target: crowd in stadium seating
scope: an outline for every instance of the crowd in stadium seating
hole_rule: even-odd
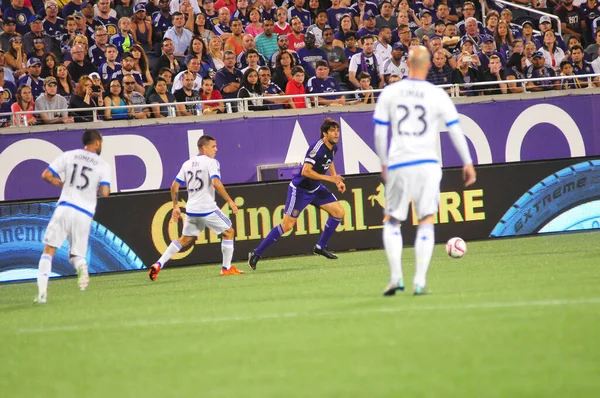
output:
[[[110,107],[98,115],[103,120],[140,119],[241,111],[307,107],[309,100],[277,98],[282,94],[328,93],[318,99],[318,105],[341,106],[353,103],[373,103],[377,96],[363,91],[380,88],[408,75],[406,57],[410,46],[423,44],[432,52],[432,65],[428,78],[433,84],[461,84],[461,94],[469,96],[523,92],[523,86],[509,80],[537,77],[575,76],[571,79],[527,83],[527,91],[538,91],[587,87],[588,80],[576,76],[600,72],[600,6],[596,0],[588,0],[577,6],[570,0],[513,0],[517,4],[556,15],[561,20],[562,36],[558,32],[557,21],[547,16],[503,5],[494,1],[425,0],[418,2],[403,0],[279,0],[189,0],[3,0],[0,48],[0,113],[39,110],[50,111],[42,114],[0,118],[1,126],[64,123],[93,120],[92,107]],[[201,100],[210,101],[202,106],[183,104],[172,107],[161,104]],[[244,101],[234,102],[229,110],[222,100],[241,97]],[[356,91],[355,96],[339,95],[339,91]],[[121,107],[129,104],[148,105],[133,109]],[[600,86],[600,79],[594,78],[590,84]],[[476,82],[487,82],[486,86],[470,86]],[[487,11],[482,19],[481,6]]]

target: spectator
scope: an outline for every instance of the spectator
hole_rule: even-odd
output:
[[[460,52],[456,55],[457,59],[463,52],[466,52],[473,56],[472,58],[472,62],[474,66],[479,67],[480,63],[479,57],[477,56],[477,52],[479,52],[479,48],[475,52],[476,47],[475,42],[469,36],[464,36],[461,40]]]
[[[140,93],[144,93],[143,79],[141,74],[134,69],[135,65],[135,61],[133,55],[129,52],[123,55],[121,62],[121,69],[113,73],[111,80],[116,78],[121,82],[124,76],[131,75],[135,78],[136,82],[135,89]]]
[[[174,93],[182,88],[183,84],[183,78],[187,75],[186,72],[192,73],[194,77],[194,83],[192,87],[193,91],[200,91],[202,82],[202,76],[199,74],[201,62],[199,57],[191,58],[190,59],[187,65],[187,70],[179,73],[173,80],[173,84],[172,93]]]
[[[243,74],[240,85],[240,88],[236,96],[241,99],[245,99],[244,101],[240,101],[240,110],[259,111],[269,110],[268,106],[263,104],[262,93],[262,87],[259,81],[258,72],[253,69],[249,69]]]
[[[305,0],[293,0],[294,7],[289,7],[287,11],[288,13],[287,18],[292,26],[292,31],[294,28],[293,23],[293,19],[296,18],[300,21],[302,26],[309,27],[312,23],[312,18],[310,12],[303,8],[305,4]]]
[[[316,62],[316,71],[315,76],[308,79],[307,86],[307,91],[312,94],[333,93],[339,93],[340,89],[336,80],[328,76],[329,74],[329,67],[326,60],[321,60]],[[345,105],[345,97],[342,95],[332,95],[330,96],[322,96],[313,99],[315,104],[332,105]]]
[[[3,114],[10,113],[11,111],[11,104],[5,100],[4,94],[4,90],[0,85],[0,113],[5,113]],[[11,116],[7,115],[3,116],[0,116],[0,127],[5,128],[3,127],[8,127],[11,123]]]
[[[304,85],[305,76],[304,69],[300,66],[294,66],[292,69],[292,78],[287,84],[285,91],[286,95],[299,95],[306,94],[306,91]],[[306,99],[302,97],[292,98],[296,109],[306,108]]]
[[[339,21],[334,37],[334,45],[338,46],[343,47],[344,41],[347,33],[351,31],[356,32],[357,30],[353,22],[352,18],[348,15],[344,15]]]
[[[102,81],[100,75],[96,72],[92,72],[89,76],[92,81],[92,89],[94,93],[100,93],[99,95],[103,97],[104,97],[104,89]]]
[[[17,80],[18,80],[27,73],[27,58],[22,46],[22,38],[19,36],[15,36],[10,39],[10,46],[9,50],[5,54],[5,60],[7,65],[12,71]]]
[[[64,22],[63,18],[58,17],[58,3],[54,0],[47,0],[44,5],[45,13],[45,18],[43,21],[43,29],[45,33],[52,36],[59,44],[61,40],[64,33],[64,27],[63,29]]]
[[[506,64],[505,69],[505,75],[507,81],[514,80],[518,80],[525,79],[526,58],[524,54],[514,53],[509,59]],[[523,93],[523,88],[522,83],[510,83],[509,81],[508,86],[510,92],[515,93]]]
[[[262,3],[262,16],[263,20],[269,18],[274,21],[275,21],[278,8],[275,4],[273,0],[263,0]]]
[[[169,113],[169,109],[173,106],[160,106],[162,104],[168,103],[172,103],[176,102],[174,95],[170,91],[167,82],[164,78],[158,76],[155,83],[154,88],[154,92],[149,95],[148,102],[149,104],[153,105],[157,104],[158,106],[152,106],[152,113],[155,118],[162,118],[170,116]]]
[[[391,40],[391,30],[387,27],[382,27],[379,32],[379,36],[377,42],[374,43],[374,51],[375,55],[381,63],[383,63],[391,58],[392,49]]]
[[[356,75],[361,72],[367,72],[371,77],[371,84],[377,88],[383,88],[384,82],[383,75],[383,71],[378,60],[374,53],[374,37],[367,35],[361,39],[363,51],[362,53],[356,54],[351,58],[349,68],[349,79],[353,86],[357,88],[359,87],[359,83],[356,79]]]
[[[210,70],[216,71],[215,65],[212,61],[212,59],[208,56],[208,52],[202,37],[196,35],[192,40],[188,54],[185,60],[186,66],[190,59],[195,57],[200,59],[200,66],[199,75],[203,78],[208,77]]]
[[[326,54],[330,69],[330,76],[336,80],[340,86],[345,85],[347,82],[346,78],[349,64],[348,58],[345,52],[342,48],[333,45],[334,39],[334,33],[332,29],[327,26],[323,31],[323,37],[324,45],[319,48]]]
[[[12,82],[5,80],[5,73],[4,69],[0,68],[0,87],[2,87],[4,91],[3,91],[2,95],[4,98],[9,107],[14,101],[17,90],[16,85]]]
[[[222,39],[225,41],[231,37],[230,17],[231,17],[230,11],[225,7],[223,7],[218,10],[218,23],[214,25],[213,29],[213,33],[217,36],[222,36]]]
[[[204,43],[209,43],[214,36],[214,35],[211,29],[207,28],[207,26],[209,23],[205,14],[200,13],[196,15],[194,27],[194,35],[201,37]]]
[[[130,105],[139,105],[146,104],[146,98],[141,94],[134,89],[136,82],[132,75],[124,76],[122,81],[123,91],[123,97],[128,101]],[[131,108],[132,112],[131,113],[135,119],[145,119],[150,117],[150,110],[147,108],[137,107],[135,108]]]
[[[315,47],[315,36],[311,33],[307,33],[305,36],[305,46],[298,50],[298,55],[300,59],[300,63],[303,67],[308,78],[315,76],[316,71],[315,70],[317,62],[322,60],[327,62],[327,55],[324,51],[320,49]]]
[[[217,0],[215,3],[215,8],[219,9],[219,10],[224,7],[228,9],[231,14],[233,14],[236,10],[236,1],[234,0]]]
[[[186,71],[184,73],[182,81],[183,85],[181,89],[175,91],[174,96],[177,102],[182,102],[201,101],[202,97],[200,96],[199,92],[193,89],[194,81],[195,77],[193,73]],[[196,114],[196,104],[177,104],[177,112],[178,116],[192,116]]]
[[[498,55],[504,60],[508,59],[510,52],[510,46],[514,39],[510,30],[507,23],[501,20],[498,25],[497,29],[494,35],[494,40],[496,44],[496,49],[499,54]],[[483,42],[483,36],[481,36]]]
[[[91,21],[88,16],[84,15],[83,12],[87,13],[87,15],[92,16],[92,11],[91,7],[87,7],[81,12],[79,11],[74,13],[72,16],[74,19],[78,33],[78,35],[83,35],[86,39],[90,40],[94,33],[93,28],[94,23],[92,18]]]
[[[4,8],[3,13],[3,18],[13,18],[16,22],[16,31],[22,36],[29,32],[30,30],[28,23],[29,19],[33,14],[28,8],[24,7],[24,0],[10,0],[10,7]]]
[[[593,61],[597,59],[600,47],[600,27],[597,27],[595,33],[595,43],[591,44],[585,49],[585,53],[589,55],[591,60]]]
[[[74,13],[81,10],[82,1],[80,0],[69,0],[62,8],[62,15],[65,20],[69,16],[70,16]]]
[[[454,22],[458,21],[458,17],[456,15],[452,16],[450,16],[450,10],[448,4],[446,4],[442,2],[441,2],[437,4],[436,17],[435,19],[437,23],[437,21],[441,21],[442,22],[444,26],[449,22]]]
[[[462,6],[463,20],[456,24],[457,29],[460,36],[464,36],[467,32],[466,31],[466,23],[469,18],[474,18],[476,26],[476,30],[480,33],[484,33],[484,28],[483,24],[475,19],[475,16],[476,11],[475,7],[474,2],[470,1],[465,1]]]
[[[418,38],[424,42],[429,39],[424,39],[424,37],[431,38],[435,33],[432,16],[430,11],[425,8],[419,13],[419,17],[421,22],[421,26],[415,31],[414,35]]]
[[[155,65],[153,72],[153,77],[157,76],[159,71],[163,68],[169,68],[175,75],[181,71],[180,61],[175,57],[175,48],[172,40],[168,38],[163,39],[161,47],[162,51],[162,55],[158,59]]]
[[[540,17],[539,21],[539,25],[540,33],[534,35],[533,39],[536,43],[536,47],[538,48],[542,47],[544,40],[545,32],[550,30],[553,31],[551,17],[543,15],[545,16]],[[557,45],[564,51],[567,52],[567,47],[561,35],[555,32],[556,41]],[[525,29],[524,31],[524,37],[525,35]]]
[[[532,65],[532,57],[535,52],[537,52],[536,44],[530,41],[525,44],[523,54],[525,55],[526,59],[526,66],[528,66]]]
[[[79,45],[83,48],[84,52],[86,61],[88,60],[87,56],[88,52],[88,40],[86,36],[78,34],[79,35],[76,35],[71,44],[71,46],[68,53],[64,55],[63,63],[67,66],[72,62],[72,58],[71,49]]]
[[[118,79],[114,78],[110,80],[108,87],[108,93],[104,99],[105,107],[110,108],[104,110],[104,120],[122,120],[129,119],[134,117],[132,108],[128,108],[125,106],[130,105],[129,99],[125,98],[121,82]]]
[[[131,0],[120,0],[120,4],[116,5],[114,10],[115,10],[117,17],[117,18],[126,17],[132,18],[135,14],[134,9],[134,7]],[[145,8],[145,3],[137,3],[144,6]]]
[[[105,56],[106,57],[105,62],[98,68],[103,84],[106,86],[114,73],[121,70],[121,64],[116,62],[119,54],[116,46],[112,44],[108,44],[106,49]]]
[[[547,78],[556,76],[554,69],[545,65],[544,54],[540,51],[533,54],[533,64],[525,69],[525,74],[527,79],[536,78]],[[530,87],[528,83],[528,89],[533,92],[542,91],[546,91],[560,88],[560,81],[551,81],[545,80],[543,81],[536,81],[532,82]]]
[[[196,0],[170,0],[170,10],[171,14],[172,14],[178,11],[182,11],[182,7],[185,7],[186,9],[190,9],[193,14],[201,13],[199,2]]]
[[[149,70],[149,64],[148,59],[144,50],[139,44],[135,44],[131,49],[131,53],[133,57],[134,63],[134,70],[138,72],[142,76],[143,86],[145,87],[149,86],[153,84],[153,79]]]
[[[58,93],[66,99],[69,104],[70,100],[72,94],[74,90],[74,85],[71,77],[67,69],[67,67],[60,63],[57,68],[57,73]]]
[[[269,97],[269,99],[264,101],[265,105],[269,105],[268,106],[270,110],[283,109],[284,105],[282,104],[287,104],[292,108],[296,107],[291,99],[276,98],[286,93],[276,84],[271,81],[271,70],[267,67],[261,67],[259,70],[259,78],[262,88],[264,97]]]
[[[505,55],[502,54],[495,51],[495,43],[493,37],[487,35],[482,36],[481,51],[478,56],[479,62],[479,68],[483,71],[487,71],[488,69],[489,60],[492,55],[496,55],[499,56],[503,64],[505,64]]]
[[[391,57],[383,63],[382,68],[383,73],[385,81],[389,84],[389,77],[392,75],[397,75],[402,78],[408,75],[408,67],[404,59],[404,46],[399,42],[393,45],[392,48]],[[442,52],[445,50],[441,50]],[[369,82],[370,85],[370,79]]]
[[[86,51],[82,45],[76,45],[71,49],[71,53],[72,61],[67,68],[70,74],[74,81],[79,81],[80,77],[97,71],[97,68],[91,63],[85,59]]]
[[[63,56],[63,63],[65,60],[65,56],[68,56],[73,45],[75,38],[78,34],[77,27],[77,22],[73,16],[68,16],[65,20],[65,32],[62,37],[60,45],[61,45],[61,52]]]
[[[521,37],[525,44],[525,46],[528,42],[532,42],[537,43],[533,33],[533,26],[532,22],[528,21],[524,21],[522,25],[522,33]],[[537,49],[537,44],[536,47]]]
[[[277,51],[278,47],[278,40],[274,32],[274,24],[273,19],[265,18],[263,24],[263,32],[257,36],[256,35],[255,42],[256,48],[261,55],[267,60],[270,60],[272,55]]]
[[[42,39],[36,38],[34,41],[33,48],[34,46],[33,51],[30,52],[26,54],[26,55],[28,59],[33,58],[37,58],[42,59],[43,57],[46,53],[44,50],[45,45],[44,44]]]
[[[433,55],[433,62],[431,67],[428,73],[426,80],[435,85],[443,85],[452,83],[452,76],[453,72],[452,68],[448,65],[446,56],[443,50],[437,50]]]
[[[355,99],[356,99],[355,103],[360,104],[369,104],[367,103],[375,104],[375,97],[373,93],[369,92],[363,92],[373,89],[371,85],[371,78],[369,74],[365,72],[362,72],[358,74],[357,78],[359,82],[359,86],[355,94]]]
[[[32,15],[29,20],[30,32],[29,32],[23,36],[23,48],[26,53],[34,52],[34,39],[42,40],[45,52],[53,52],[57,57],[61,55],[60,46],[54,38],[43,31],[43,18],[38,15]]]
[[[513,15],[511,10],[507,7],[501,11],[500,16],[500,20],[501,20],[507,23],[512,34],[515,39],[521,38],[523,34],[522,27],[517,24],[512,22],[513,20]],[[522,23],[525,24],[525,22]]]
[[[599,74],[600,74],[600,47],[598,50],[598,54],[596,55],[599,55],[595,60],[591,62],[592,68],[593,66],[594,73]]]
[[[110,37],[109,43],[115,45],[119,51],[120,55],[124,53],[129,52],[131,48],[134,44],[134,39],[131,30],[131,20],[127,17],[122,17],[118,23],[118,32]],[[169,34],[169,30],[164,36],[173,39]],[[189,45],[190,36],[187,42],[188,46]],[[103,1],[108,1],[106,0],[100,0]]]
[[[59,94],[57,94],[57,80],[53,77],[48,77],[44,82],[45,92],[35,100],[35,111],[52,111],[50,112],[43,112],[38,114],[43,124],[74,123],[73,117],[69,117],[67,110],[68,105],[67,100]]]
[[[208,51],[210,60],[211,60],[215,67],[215,72],[223,67],[224,67],[223,54],[223,44],[222,40],[219,36],[215,36],[210,42]]]
[[[28,73],[19,80],[18,86],[26,85],[31,87],[32,94],[34,99],[36,98],[44,92],[44,86],[43,79],[40,78],[41,74],[41,61],[37,58],[30,58],[27,63]]]
[[[457,34],[457,30],[456,26],[453,22],[449,22],[446,26],[444,33],[444,37],[442,38],[442,42],[443,48],[451,53],[453,53],[459,49],[461,40]]]
[[[11,44],[10,39],[16,36],[20,36],[20,34],[16,33],[16,20],[11,17],[4,16],[4,18],[2,22],[2,26],[4,31],[0,34],[0,44],[3,51],[7,52],[9,49]]]
[[[305,37],[303,33],[303,25],[299,17],[295,17],[290,20],[292,31],[289,35],[288,33],[287,37],[289,42],[289,47],[295,51],[298,51],[305,46]]]
[[[465,29],[466,33],[463,36],[461,40],[461,45],[465,39],[469,39],[472,43],[474,48],[473,49],[474,54],[480,51],[481,38],[481,34],[478,29],[478,23],[476,19],[471,17],[465,21]]]
[[[173,75],[170,69],[166,68],[162,68],[158,73],[157,77],[154,80],[155,82],[158,77],[161,77],[167,84],[168,89],[169,93],[172,93],[172,81]],[[152,85],[147,87],[146,86],[145,97],[149,98],[151,94],[155,92],[155,84]]]
[[[230,24],[231,30],[231,36],[225,41],[224,50],[227,51],[233,51],[237,57],[244,49],[242,37],[243,31],[243,27],[242,22],[238,19],[232,19]]]
[[[236,67],[241,70],[247,68],[248,64],[246,60],[248,51],[252,49],[252,50],[256,50],[255,45],[255,38],[248,34],[242,34],[243,51],[237,54],[236,61]],[[258,59],[258,64],[261,66],[266,66],[266,59],[260,55],[257,51]]]
[[[287,50],[282,52],[277,56],[276,63],[273,74],[272,79],[275,84],[280,87],[286,87],[289,81],[293,80],[293,76],[292,71],[296,64],[294,58],[289,50]]]
[[[32,92],[30,87],[25,85],[20,85],[15,95],[15,102],[11,106],[11,110],[13,113],[13,121],[15,126],[31,126],[37,124],[37,120],[34,114],[25,114],[17,115],[17,112],[28,111],[34,111],[34,101],[32,96]]]
[[[581,83],[580,85],[579,79],[575,78],[573,71],[573,66],[571,62],[572,61],[564,60],[560,63],[561,76],[573,76],[569,79],[564,79],[560,81],[560,89],[577,89],[582,88]]]
[[[13,74],[11,69],[6,66],[5,52],[0,47],[0,70],[4,71],[4,76],[5,80],[14,84],[15,82]]]
[[[203,13],[206,17],[206,23],[205,28],[212,31],[214,27],[219,21],[218,12],[215,8],[214,0],[203,0]]]
[[[496,29],[498,25],[500,17],[499,13],[495,10],[489,10],[486,15],[485,21],[486,25],[484,29],[485,29],[485,34],[493,36],[496,32]]]
[[[353,55],[363,52],[362,48],[358,47],[357,36],[356,32],[352,31],[348,31],[345,35],[344,40],[344,45],[342,46],[346,55],[349,60],[351,59]],[[341,47],[336,45],[336,41],[334,38],[333,45],[334,47]]]
[[[233,19],[239,19],[242,23],[243,27],[246,27],[250,23],[249,19],[248,4],[248,0],[236,0],[236,5],[235,10],[230,10]]]
[[[380,30],[376,28],[376,19],[374,14],[369,13],[365,13],[363,17],[363,27],[359,29],[356,33],[357,33],[358,38],[362,38],[364,36],[369,35],[374,36],[378,36]]]
[[[393,16],[393,8],[392,3],[388,0],[384,0],[379,3],[380,9],[380,14],[376,18],[376,26],[379,30],[384,26],[388,26],[391,30],[397,27],[397,23]]]
[[[260,69],[259,60],[259,52],[254,49],[249,49],[247,52],[246,59],[247,67],[241,70],[242,74],[244,74],[249,68],[258,72],[259,67]]]
[[[490,55],[488,63],[488,67],[480,72],[480,81],[491,82],[499,82],[505,80],[504,70],[502,68],[501,58],[497,55]],[[506,83],[495,83],[488,86],[482,86],[483,95],[494,95],[507,94],[508,88]]]
[[[319,47],[323,45],[323,39],[322,34],[324,29],[329,26],[327,20],[327,10],[319,10],[316,16],[315,23],[307,28],[307,33],[313,34],[315,38],[315,45]],[[337,24],[337,19],[334,25],[335,27]],[[339,6],[339,0],[336,0],[338,4]]]
[[[201,97],[203,101],[207,101],[214,100],[215,102],[202,103],[203,114],[215,114],[224,113],[225,111],[224,103],[219,100],[222,100],[222,96],[220,92],[214,88],[214,82],[213,78],[209,77],[202,81]]]
[[[99,69],[106,61],[106,54],[108,39],[108,34],[106,28],[102,25],[96,25],[94,32],[94,37],[95,43],[89,48],[88,53],[90,61]]]
[[[277,45],[278,43],[278,49],[271,57],[270,61],[272,69],[276,67],[276,59],[282,51],[289,51],[294,58],[295,64],[299,64],[300,60],[298,55],[296,51],[289,49],[289,41],[288,36],[282,34],[278,36]]]
[[[110,15],[112,11],[110,0],[99,0],[97,4],[97,11],[96,15],[93,19],[93,26],[101,25],[105,27],[112,40],[112,37],[121,31],[123,34],[123,30],[120,25],[125,19],[130,22],[129,17],[123,17],[119,20],[115,17]],[[89,0],[84,0],[81,5],[83,10],[88,6],[93,4]],[[133,42],[129,43],[124,43],[124,51],[128,51],[129,46],[133,45]],[[121,44],[111,41],[111,43],[118,45]],[[129,33],[129,29],[127,29],[127,33]],[[126,34],[121,36],[126,37]]]
[[[94,93],[92,87],[92,81],[87,75],[83,75],[77,84],[75,90],[70,99],[69,104],[69,108],[73,109],[103,107],[104,105],[104,100],[98,93]],[[93,110],[74,111],[72,110],[69,112],[73,115],[75,122],[89,122],[94,121],[93,116]]]
[[[543,46],[537,51],[541,52],[545,60],[545,63],[555,69],[557,69],[564,58],[565,58],[565,54],[561,48],[557,46],[555,34],[552,30],[549,30],[544,33],[543,42]]]
[[[245,32],[255,37],[263,33],[264,29],[263,28],[263,24],[261,21],[262,17],[261,12],[258,8],[253,8],[249,13],[250,22],[245,28]]]
[[[184,15],[180,12],[173,13],[173,26],[167,30],[164,37],[172,40],[174,47],[174,55],[180,62],[184,61],[186,51],[188,50],[191,40],[193,36],[191,31],[184,27],[185,23]]]
[[[574,35],[582,41],[584,40],[583,33],[586,27],[584,18],[580,8],[573,5],[573,0],[562,0],[561,4],[555,9],[554,14],[560,18],[562,30],[563,34],[567,34]]]
[[[365,16],[372,16],[374,17],[379,14],[379,11],[377,1],[373,1],[362,0],[354,3],[348,8],[352,17],[355,25],[358,26],[361,24],[361,21],[366,21]],[[375,34],[371,33],[371,35],[377,35]],[[400,3],[398,6],[400,7]]]
[[[169,10],[169,0],[159,0],[158,5],[158,11],[152,14],[153,40],[154,43],[163,43],[165,34],[173,25],[172,21],[172,17]]]
[[[215,79],[215,86],[221,93],[224,99],[236,98],[239,90],[242,74],[240,70],[235,68],[235,62],[236,58],[234,53],[231,51],[225,51],[224,58],[224,67],[217,72]],[[233,103],[231,107],[235,108],[235,103]]]
[[[510,56],[511,55],[516,52],[519,53],[523,53],[524,51],[524,43],[522,39],[518,38],[513,40],[510,47],[510,51],[503,63],[504,65],[506,61]]]
[[[341,0],[332,0],[331,2],[332,4],[330,8],[328,8],[326,12],[327,16],[327,23],[330,27],[335,26],[342,16],[346,15],[350,15],[350,10],[341,4]]]
[[[287,11],[285,7],[281,7],[277,9],[276,16],[277,21],[274,25],[274,33],[279,36],[280,35],[286,35],[286,36],[292,32],[291,26],[288,24],[288,20]]]
[[[474,96],[478,94],[470,85],[478,81],[477,71],[472,66],[472,60],[474,56],[464,51],[460,56],[459,54],[457,68],[453,71],[452,78],[452,83],[462,85],[462,87],[459,87],[460,95]]]
[[[587,61],[583,60],[584,54],[582,46],[574,46],[571,51],[571,58],[573,65],[573,71],[575,75],[584,75],[593,74],[594,72],[592,65]],[[580,83],[582,87],[588,87],[587,78],[579,79],[579,83]],[[599,81],[598,77],[592,78],[593,84],[598,85]]]

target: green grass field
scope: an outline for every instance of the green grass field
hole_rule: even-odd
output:
[[[389,274],[383,251],[343,253],[337,262],[314,256],[263,260],[254,273],[241,263],[245,276],[220,277],[218,265],[163,270],[153,284],[144,271],[93,277],[87,292],[78,292],[75,279],[51,280],[48,305],[32,305],[37,288],[35,283],[0,285],[0,397],[18,397],[498,397],[597,397],[600,393],[600,235],[595,232],[469,243],[467,256],[457,261],[446,256],[443,246],[436,246],[428,280],[431,295],[415,297],[409,292],[388,299],[380,296]],[[411,247],[404,252],[405,281],[411,282],[414,269]],[[278,244],[294,244],[292,238]]]

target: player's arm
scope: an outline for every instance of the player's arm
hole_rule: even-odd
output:
[[[181,213],[181,211],[178,204],[179,200],[179,191],[181,184],[178,180],[179,179],[175,179],[172,184],[170,190],[172,202],[173,204],[172,221],[176,222],[179,218]]]
[[[108,197],[110,194],[110,185],[109,185],[106,183],[101,183],[98,189],[98,195],[101,197]]]
[[[340,175],[337,174],[333,175],[326,175],[320,174],[314,171],[311,163],[306,162],[303,166],[301,173],[302,176],[313,180],[330,182],[336,184],[343,182],[344,178]]]
[[[41,177],[47,182],[61,189],[64,183],[60,178],[59,174],[50,168],[46,168],[43,172]]]
[[[376,152],[380,160],[382,171],[382,179],[386,181],[386,176],[388,160],[388,131],[390,123],[389,120],[389,114],[387,109],[386,100],[388,91],[384,90],[376,104],[373,119],[375,125],[374,134]]]
[[[340,183],[336,183],[336,187],[337,187],[339,192],[343,194],[346,190],[346,187],[344,182],[338,182]],[[331,176],[336,176],[337,174],[335,167],[333,162],[332,162],[329,169],[329,172]]]
[[[229,195],[226,190],[220,179],[221,178],[215,177],[211,179],[211,181],[216,191],[222,198],[226,200],[234,214],[238,214],[238,207]]]
[[[443,117],[452,142],[463,162],[463,181],[465,182],[465,186],[471,186],[476,180],[476,174],[465,136],[460,125],[457,111],[449,96],[446,95],[443,97],[445,102],[442,106]]]

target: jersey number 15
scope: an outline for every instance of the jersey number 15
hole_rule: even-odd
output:
[[[427,123],[425,119],[426,115],[426,111],[424,107],[420,105],[415,105],[411,111],[408,106],[402,105],[397,106],[399,116],[399,120],[397,126],[398,133],[401,135],[419,136],[424,134],[427,129]],[[406,131],[402,128],[402,124],[411,116],[411,112],[416,113],[416,120],[420,123],[410,123],[414,127],[419,127],[421,130],[414,132],[410,132]]]
[[[73,172],[70,179],[69,185],[72,186],[76,183],[76,179],[77,179],[84,184],[79,184],[75,185],[76,189],[83,190],[89,186],[89,178],[86,173],[93,170],[93,169],[86,166],[82,167],[78,176],[78,168],[79,166],[76,162],[73,166]]]

